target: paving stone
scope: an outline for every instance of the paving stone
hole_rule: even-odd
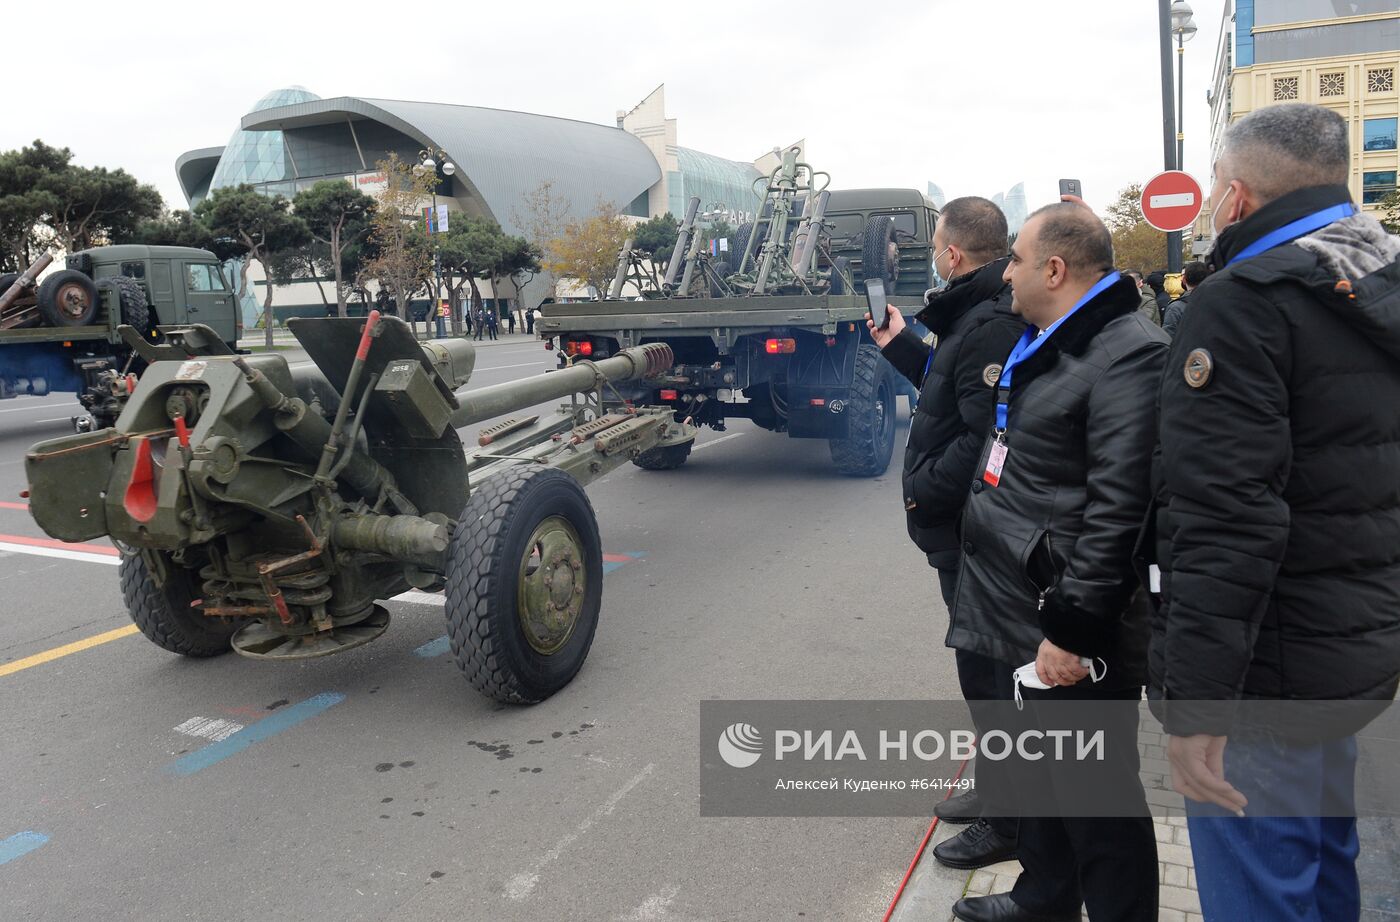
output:
[[[1184,845],[1189,846],[1190,842],[1189,837],[1189,829],[1185,826],[1181,826],[1174,829],[1175,844]]]
[[[1166,863],[1187,867],[1194,867],[1191,850],[1185,846],[1164,843],[1158,845],[1158,859]]]
[[[1187,917],[1186,913],[1175,909],[1165,908],[1159,908],[1158,922],[1186,922]]]
[[[1169,864],[1165,866],[1165,871],[1162,883],[1176,887],[1187,887],[1189,882],[1188,877],[1188,869],[1182,866]]]
[[[1154,825],[1154,834],[1158,842],[1169,843],[1173,842],[1173,827],[1157,821]]]
[[[1201,912],[1198,894],[1194,891],[1181,887],[1167,886],[1165,885],[1159,888],[1159,901],[1161,906],[1186,912]]]
[[[967,893],[981,895],[990,893],[996,875],[985,869],[975,870],[967,884]]]

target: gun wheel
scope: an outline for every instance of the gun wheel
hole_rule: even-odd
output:
[[[490,478],[474,489],[453,536],[445,595],[449,638],[456,662],[476,689],[492,699],[513,703],[537,703],[567,685],[579,671],[591,646],[601,606],[602,554],[595,514],[581,486],[571,476],[554,469],[519,468]]]
[[[190,606],[195,597],[195,579],[190,571],[177,565],[166,555],[162,555],[168,576],[164,586],[158,586],[151,574],[144,557],[123,555],[119,567],[119,579],[124,602],[134,623],[149,640],[168,651],[188,657],[210,657],[229,652],[231,637],[243,622],[232,619],[208,617]]]

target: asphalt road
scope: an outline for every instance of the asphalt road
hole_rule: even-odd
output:
[[[389,633],[367,647],[294,666],[236,657],[185,661],[132,634],[5,674],[4,665],[128,626],[111,554],[62,551],[27,543],[43,537],[21,504],[24,448],[70,430],[71,397],[13,399],[0,404],[0,549],[0,630],[0,919],[665,920],[879,919],[927,825],[919,819],[705,819],[698,814],[699,703],[706,698],[950,698],[957,695],[951,652],[941,646],[946,620],[932,573],[904,535],[896,464],[881,478],[854,481],[834,474],[824,442],[789,440],[737,420],[724,435],[706,430],[685,468],[668,473],[621,468],[588,489],[613,568],[605,580],[602,620],[588,662],[572,685],[545,703],[526,708],[497,705],[473,692],[437,639],[445,633],[441,605],[395,600]],[[553,360],[539,345],[505,343],[481,350],[474,384],[490,384],[543,372]]]

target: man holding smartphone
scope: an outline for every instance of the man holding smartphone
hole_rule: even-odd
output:
[[[950,608],[961,554],[957,527],[982,445],[993,421],[994,388],[1008,354],[1025,329],[1025,323],[1012,313],[1010,288],[1002,279],[1007,262],[1007,221],[997,205],[984,198],[963,197],[946,203],[933,233],[934,268],[947,284],[925,294],[925,307],[916,317],[937,336],[936,347],[924,342],[908,329],[898,310],[888,309],[888,325],[882,329],[873,317],[869,328],[884,357],[920,390],[905,453],[902,482],[909,535],[937,571],[943,600]],[[1016,819],[997,810],[995,763],[982,764],[976,789],[938,804],[937,814],[946,822],[971,824],[965,831],[935,848],[936,859],[958,869],[978,868],[1010,858],[1016,851]],[[997,665],[989,657],[959,650],[956,659],[962,694],[970,702],[975,725],[981,723],[977,702],[1010,698],[1010,686],[999,690]]]

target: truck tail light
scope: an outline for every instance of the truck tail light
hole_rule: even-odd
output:
[[[589,356],[593,354],[593,346],[590,340],[584,340],[582,341],[570,341],[565,344],[565,350],[568,355]]]
[[[814,407],[821,407],[825,406],[826,402],[824,398],[810,398],[810,405]]]
[[[659,393],[659,398],[664,401],[674,401],[678,399],[678,392],[674,389],[662,389]]]
[[[765,343],[765,351],[769,354],[790,354],[795,352],[796,348],[795,339],[768,339]]]

